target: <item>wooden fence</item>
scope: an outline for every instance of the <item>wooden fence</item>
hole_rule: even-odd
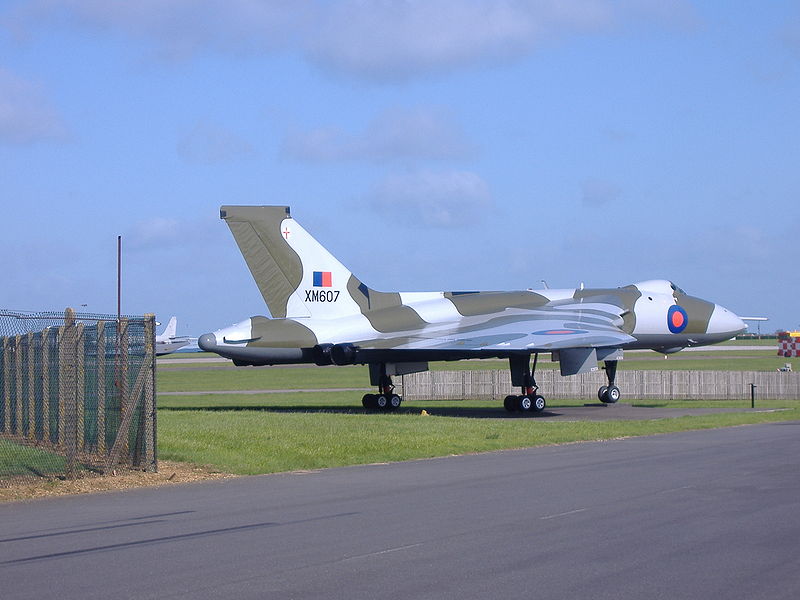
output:
[[[750,399],[750,383],[757,385],[756,398],[800,400],[800,373],[790,372],[649,370],[637,371],[619,370],[615,382],[622,389],[623,399]],[[519,392],[511,384],[508,370],[466,371],[431,371],[403,376],[401,380],[403,397],[409,400],[485,398],[490,399],[501,399],[510,394]],[[607,383],[605,372],[599,371],[564,378],[555,370],[546,369],[535,373],[542,394],[549,398],[570,398],[596,399],[598,388]]]

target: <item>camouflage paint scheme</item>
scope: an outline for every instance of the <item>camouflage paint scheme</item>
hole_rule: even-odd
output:
[[[518,290],[513,291],[384,293],[368,288],[291,218],[288,206],[223,206],[221,210],[274,319],[256,316],[228,328],[203,335],[198,342],[201,348],[233,359],[238,366],[294,363],[335,364],[371,364],[372,381],[376,386],[389,375],[425,370],[428,361],[494,357],[510,359],[513,384],[531,387],[525,365],[540,352],[554,352],[564,376],[597,369],[597,360],[617,361],[622,350],[647,348],[670,354],[685,347],[710,344],[729,339],[745,329],[745,324],[733,313],[720,305],[690,296],[667,280],[652,280],[617,288]]]

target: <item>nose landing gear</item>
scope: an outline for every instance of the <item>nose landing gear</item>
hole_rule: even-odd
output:
[[[605,404],[612,404],[617,403],[621,396],[621,391],[615,384],[615,379],[617,367],[617,360],[605,360],[605,369],[608,380],[608,385],[601,386],[598,391],[598,399]]]

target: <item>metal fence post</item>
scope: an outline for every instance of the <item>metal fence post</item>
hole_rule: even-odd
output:
[[[101,320],[97,324],[97,434],[97,453],[101,455],[106,455],[106,349],[105,322]]]
[[[155,314],[146,314],[144,325],[144,362],[141,368],[147,369],[148,379],[144,384],[143,429],[145,450],[144,459],[146,471],[157,471],[156,442],[156,408],[155,404],[156,374],[155,351]]]
[[[85,422],[84,418],[85,410],[85,372],[84,368],[85,360],[84,335],[84,323],[78,323],[75,327],[75,335],[74,339],[75,347],[74,353],[75,359],[75,391],[74,395],[75,401],[74,411],[75,417],[75,442],[76,450],[80,451],[84,450],[84,446]]]
[[[4,411],[3,409],[2,432],[9,432],[11,423],[11,371],[10,366],[11,362],[10,351],[10,341],[8,337],[2,337],[3,355],[2,365],[3,373],[3,392],[4,396],[3,401]]]
[[[14,434],[21,436],[23,435],[23,380],[22,367],[23,363],[22,348],[22,335],[15,335],[15,348],[14,352],[16,383],[14,396],[16,404],[15,409],[15,425],[13,431]]]
[[[117,382],[118,388],[119,422],[117,439],[119,440],[119,432],[122,428],[122,425],[128,417],[129,406],[130,402],[128,377],[129,363],[128,355],[129,343],[129,322],[127,318],[121,318],[119,325],[120,328],[118,353],[119,363],[118,381]],[[126,434],[121,440],[120,454],[129,457],[129,442]]]
[[[76,452],[77,413],[76,408],[77,392],[76,369],[76,335],[75,314],[73,309],[67,308],[65,312],[65,319],[61,348],[63,352],[61,355],[60,376],[59,386],[60,406],[64,410],[59,416],[60,444],[65,448],[67,461],[66,470],[69,477],[75,476]],[[60,438],[63,431],[63,440]]]
[[[67,361],[67,349],[65,346],[65,341],[67,330],[67,326],[62,326],[57,329],[57,401],[56,419],[57,437],[56,444],[60,447],[65,447],[65,419],[67,391],[66,382],[65,364]]]
[[[50,372],[49,367],[50,355],[49,346],[50,328],[45,328],[42,332],[42,433],[42,440],[46,442],[51,441],[50,422]]]
[[[27,377],[28,381],[27,385],[28,413],[28,427],[27,438],[34,441],[36,437],[36,420],[35,416],[36,402],[36,387],[34,366],[39,357],[34,341],[34,336],[33,332],[28,332],[27,336]]]

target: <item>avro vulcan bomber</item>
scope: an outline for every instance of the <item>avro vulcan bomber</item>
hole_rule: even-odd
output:
[[[550,353],[559,361],[561,376],[597,370],[599,361],[604,361],[608,382],[597,391],[601,402],[616,403],[622,394],[615,384],[616,367],[625,349],[649,349],[668,354],[689,347],[725,341],[746,329],[741,319],[723,306],[688,295],[680,288],[667,280],[652,280],[615,288],[445,292],[380,292],[367,287],[293,219],[287,206],[223,206],[219,212],[230,228],[273,318],[257,316],[198,338],[199,348],[232,359],[237,366],[306,363],[320,365],[366,364],[377,393],[363,395],[363,406],[377,410],[395,410],[403,400],[394,391],[391,377],[428,370],[428,362],[481,358],[508,359],[512,383],[521,393],[507,396],[503,406],[510,411],[541,412],[546,404],[536,385],[535,370],[539,353]]]

